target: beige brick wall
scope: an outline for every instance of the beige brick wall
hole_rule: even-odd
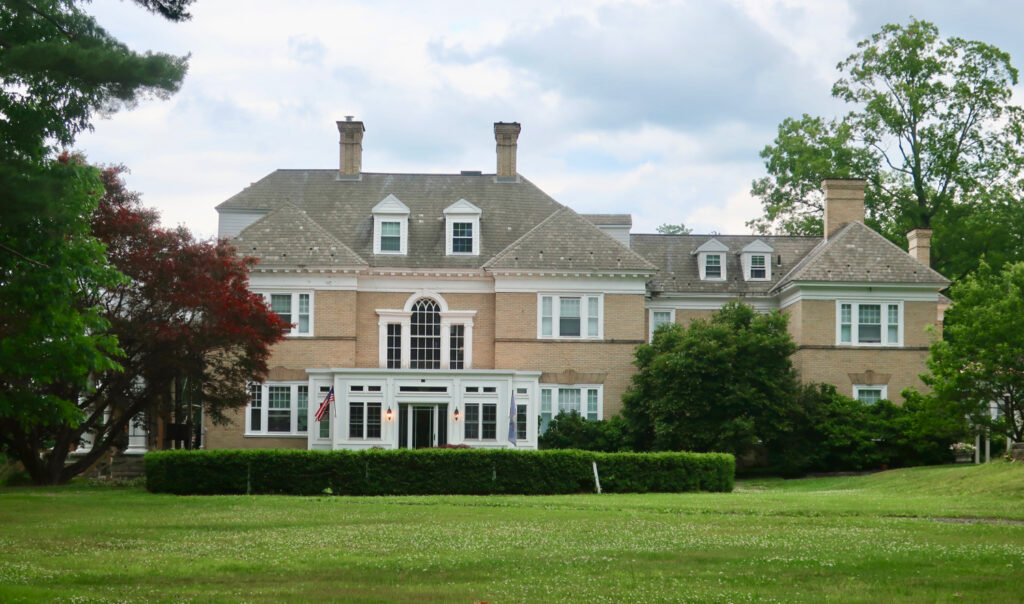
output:
[[[853,382],[849,374],[866,373],[871,370],[878,376],[883,376],[877,381],[887,383],[889,399],[896,403],[902,403],[903,398],[900,394],[903,389],[912,386],[923,392],[928,390],[918,376],[924,372],[928,351],[921,349],[875,348],[836,348],[827,349],[800,349],[794,357],[794,363],[804,382],[826,382],[836,385],[838,392],[845,396],[853,396]]]
[[[215,425],[208,422],[205,424],[206,432],[204,436],[204,448],[211,449],[241,449],[252,448],[261,449],[287,448],[306,449],[308,441],[306,436],[294,438],[268,437],[244,437],[245,425],[244,408],[227,413],[230,423]]]

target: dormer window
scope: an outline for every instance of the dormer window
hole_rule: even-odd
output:
[[[372,209],[374,229],[374,254],[391,255],[407,255],[408,227],[408,219],[410,211],[396,196],[390,194]]]
[[[725,281],[727,276],[726,261],[726,254],[730,248],[716,239],[712,238],[697,248],[692,254],[697,254],[699,275],[701,280],[715,281]]]
[[[444,210],[446,225],[446,255],[480,255],[480,223],[481,209],[464,199],[460,199]]]
[[[771,256],[773,252],[773,248],[759,238],[746,246],[740,251],[745,281],[768,281],[771,277]]]

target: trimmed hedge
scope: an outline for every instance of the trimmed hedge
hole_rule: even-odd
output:
[[[328,492],[339,495],[516,494],[562,494],[595,492],[592,464],[596,460],[603,492],[641,492],[732,491],[736,465],[731,454],[705,453],[600,453],[572,450],[539,451],[426,449],[422,450],[372,450],[354,451],[260,450],[158,451],[145,454],[146,485],[150,492],[182,494],[275,494],[313,495]]]

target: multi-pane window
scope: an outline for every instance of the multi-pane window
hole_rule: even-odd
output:
[[[719,254],[708,254],[704,256],[705,262],[705,279],[722,279],[722,256]]]
[[[467,403],[465,407],[465,416],[464,437],[468,440],[495,440],[497,433],[497,403]]]
[[[308,427],[308,386],[304,385],[297,386],[296,405],[296,410],[297,430],[300,432],[306,432]]]
[[[867,404],[874,404],[887,397],[887,385],[854,385],[854,395],[857,400]]]
[[[349,437],[355,439],[379,439],[381,435],[382,416],[381,409],[383,405],[379,402],[349,402]]]
[[[249,402],[247,406],[247,434],[254,435],[274,434],[279,435],[293,435],[306,434],[308,427],[308,384],[279,384],[250,384],[249,389]]]
[[[527,429],[528,405],[524,403],[517,403],[516,412],[516,440],[525,440],[527,437]]]
[[[386,367],[390,369],[396,369],[401,367],[402,337],[402,326],[398,323],[387,323],[386,344]]]
[[[452,253],[473,253],[473,222],[454,222],[452,225]]]
[[[267,419],[267,432],[291,432],[291,388],[288,386],[270,386],[269,389]]]
[[[553,386],[541,388],[540,411],[540,433],[544,433],[548,427],[550,421],[560,413],[567,413],[574,412],[589,420],[595,420],[600,419],[602,415],[601,388],[592,386]]]
[[[575,296],[541,295],[540,300],[540,337],[547,337],[598,338],[601,334],[601,309],[600,296]]]
[[[262,395],[263,389],[261,385],[256,383],[250,383],[249,388],[250,427],[250,431],[255,432],[262,431]]]
[[[440,315],[438,304],[431,299],[421,299],[412,306],[410,337],[411,335],[410,367],[414,369],[440,369],[441,336]]]
[[[901,309],[899,303],[871,303],[839,302],[837,315],[838,331],[837,335],[838,343],[843,344],[886,345],[893,346],[901,344]]]
[[[380,250],[383,252],[401,252],[401,222],[395,221],[382,221],[380,227]]]
[[[465,347],[465,325],[450,325],[449,369],[464,369]]]
[[[280,317],[282,321],[292,326],[288,335],[311,335],[312,331],[311,318],[311,293],[270,293],[269,297],[270,309]]]
[[[661,325],[670,324],[673,322],[672,311],[651,311],[650,334],[651,338],[653,338],[653,334]]]
[[[750,255],[750,279],[767,279],[767,267],[766,256],[762,255]]]

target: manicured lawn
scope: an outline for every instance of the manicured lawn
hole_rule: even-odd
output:
[[[85,486],[0,489],[0,601],[127,601],[182,600],[265,601],[298,600],[493,602],[578,601],[697,601],[1024,602],[1024,464],[901,469],[865,477],[741,482],[732,494],[588,495],[536,497],[405,497],[377,498],[237,496],[183,497],[150,494],[142,490]]]

